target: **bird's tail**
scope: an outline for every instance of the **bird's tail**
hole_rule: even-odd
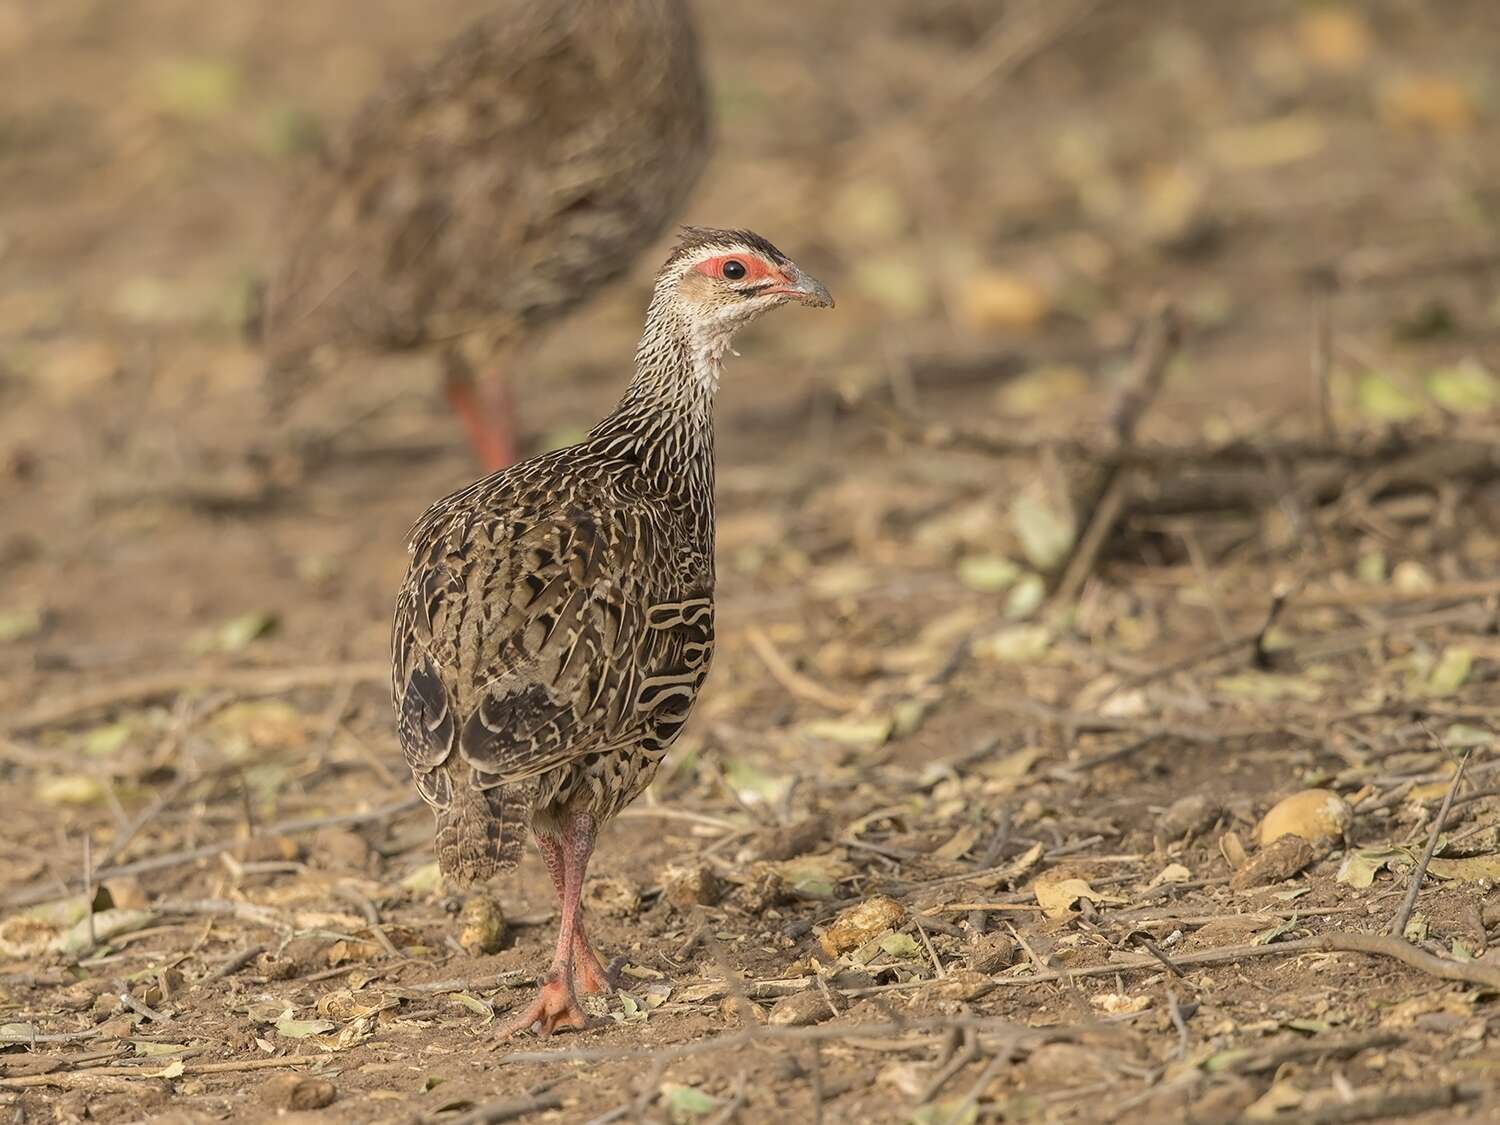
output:
[[[486,788],[471,783],[455,785],[451,802],[437,813],[436,848],[440,871],[445,878],[461,885],[479,883],[497,874],[512,870],[519,863],[525,844],[528,802],[518,788],[500,785]]]

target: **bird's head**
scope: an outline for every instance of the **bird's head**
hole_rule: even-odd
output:
[[[766,311],[793,302],[821,308],[833,307],[833,300],[823,283],[801,271],[791,260],[767,240],[749,231],[684,227],[681,240],[658,277],[655,297],[674,307],[706,341],[727,343],[733,332]]]

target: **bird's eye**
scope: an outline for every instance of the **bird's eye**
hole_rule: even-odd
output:
[[[744,278],[747,273],[747,269],[743,262],[736,259],[729,259],[723,263],[722,273],[725,278],[731,280],[738,280]]]

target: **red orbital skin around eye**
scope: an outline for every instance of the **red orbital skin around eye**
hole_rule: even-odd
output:
[[[695,271],[710,277],[720,279],[724,277],[723,270],[725,263],[732,260],[740,262],[746,269],[744,277],[733,279],[737,282],[743,283],[766,279],[772,279],[782,282],[788,281],[780,272],[775,270],[760,258],[749,254],[726,254],[704,260],[695,267]]]

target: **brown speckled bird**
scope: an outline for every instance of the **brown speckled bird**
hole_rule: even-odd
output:
[[[487,471],[515,460],[515,430],[504,360],[517,344],[621,274],[671,221],[698,177],[709,151],[708,101],[687,0],[502,0],[494,12],[456,37],[429,66],[393,81],[365,105],[313,181],[299,188],[286,220],[290,251],[268,286],[258,320],[272,397],[283,408],[314,367],[313,355],[442,346],[449,399]]]
[[[597,830],[645,789],[688,715],[707,672],[713,647],[714,526],[712,409],[724,354],[737,328],[788,301],[831,307],[829,292],[764,239],[749,232],[688,228],[656,280],[630,383],[615,409],[580,442],[486,477],[438,502],[417,523],[410,538],[412,561],[397,601],[393,639],[394,695],[401,744],[423,799],[435,810],[438,863],[445,877],[468,884],[515,867],[530,829],[549,870],[562,906],[555,958],[536,1000],[507,1027],[550,1032],[588,1024],[574,991],[607,992],[611,984],[584,931],[580,894]]]

